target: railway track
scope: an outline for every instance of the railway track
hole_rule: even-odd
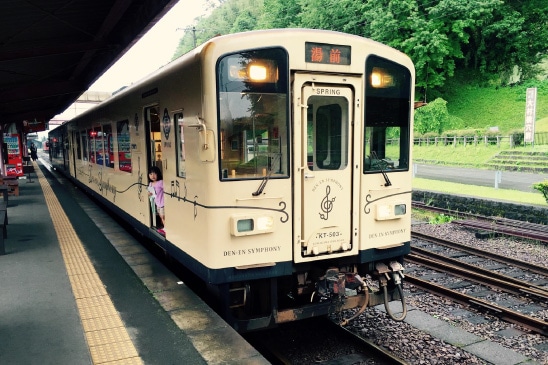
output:
[[[548,226],[540,224],[525,222],[511,219],[492,216],[488,217],[470,213],[456,211],[439,207],[429,206],[424,203],[416,201],[412,203],[413,208],[425,210],[441,214],[449,215],[458,218],[450,222],[460,226],[477,230],[487,236],[500,234],[517,237],[535,240],[548,244]]]
[[[276,328],[244,335],[247,341],[251,344],[268,360],[275,365],[293,365],[317,363],[344,365],[360,364],[375,365],[400,365],[408,363],[370,341],[362,338],[351,331],[326,318],[312,319],[284,324]]]
[[[507,272],[517,268],[527,272],[526,276],[532,276],[528,273],[534,273],[534,277],[539,278],[546,283],[548,272],[545,268],[536,267],[520,261],[470,248],[453,242],[413,232],[413,238],[426,241],[429,246],[441,245],[443,249],[438,246],[430,247],[426,249],[413,245],[411,254],[406,257],[406,261],[430,269],[438,274],[432,274],[440,284],[420,278],[412,274],[405,274],[407,282],[430,292],[447,297],[454,301],[494,315],[505,321],[520,325],[536,333],[548,335],[548,323],[546,319],[524,314],[517,310],[501,304],[502,300],[489,299],[489,291],[506,292],[505,299],[510,295],[516,298],[513,302],[532,304],[546,311],[548,299],[548,286],[539,285],[497,272],[495,269],[502,269]],[[475,261],[475,265],[464,262],[463,257],[468,261]],[[470,255],[481,256],[470,260]],[[481,268],[480,266],[491,266],[492,269]],[[459,279],[450,279],[450,275]],[[485,295],[481,298],[482,290]]]

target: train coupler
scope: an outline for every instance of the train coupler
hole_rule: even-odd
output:
[[[402,285],[402,280],[404,276],[403,272],[404,268],[400,263],[396,261],[389,262],[389,267],[383,263],[376,263],[376,269],[379,275],[379,281],[380,285],[383,289],[384,299],[384,305],[387,313],[394,321],[403,321],[405,318],[407,313],[407,309],[404,297]],[[388,290],[388,280],[393,280],[395,286],[399,293],[402,306],[402,313],[397,317],[392,311],[389,305]]]

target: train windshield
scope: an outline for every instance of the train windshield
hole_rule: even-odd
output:
[[[288,65],[286,52],[278,47],[271,49],[253,50],[226,56],[219,61],[217,68],[217,74],[219,125],[220,180],[245,179],[262,179],[266,177],[288,177]]]
[[[370,56],[366,62],[366,105],[364,121],[365,125],[364,144],[364,173],[397,171],[408,170],[410,157],[410,127],[411,93],[411,74],[408,69],[400,65],[376,56]]]

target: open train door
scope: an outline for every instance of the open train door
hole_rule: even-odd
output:
[[[356,79],[328,76],[296,74],[294,88],[297,100],[294,101],[295,111],[295,132],[296,158],[295,165],[298,171],[295,171],[295,206],[297,241],[294,258],[295,263],[315,259],[319,256],[332,257],[356,254],[359,246],[353,243],[353,236],[358,238],[358,183],[353,183],[353,179],[359,179],[357,159],[353,146],[360,146],[359,141],[354,141],[354,117],[356,113],[355,90],[360,90],[361,86],[360,78]]]
[[[157,166],[163,174],[162,152],[161,141],[161,134],[160,109],[158,105],[144,107],[144,117],[146,134],[147,154],[147,159],[146,174],[147,178],[146,183],[149,184],[148,176],[148,172],[151,166]],[[153,198],[150,201],[150,226],[155,229],[161,228],[161,222],[157,214],[157,213]]]

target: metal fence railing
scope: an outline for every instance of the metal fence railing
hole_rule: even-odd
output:
[[[516,145],[523,144],[523,135],[516,137],[516,135],[510,135],[504,136],[498,135],[496,136],[493,135],[489,136],[455,136],[447,137],[449,136],[433,137],[414,137],[414,145],[425,146],[431,145],[440,146],[444,146],[471,145],[475,146],[480,144],[489,145],[496,145],[499,147],[506,147],[514,148]],[[540,132],[535,134],[534,143],[536,145],[548,145],[548,132]]]

